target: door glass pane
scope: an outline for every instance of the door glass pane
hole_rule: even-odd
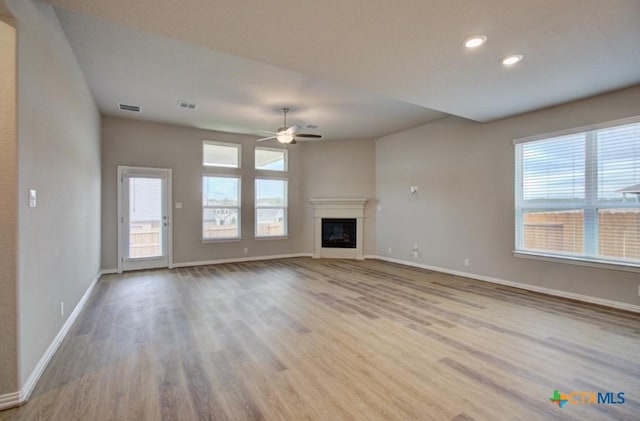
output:
[[[129,258],[136,258],[159,257],[163,255],[162,238],[162,179],[156,178],[129,177]]]

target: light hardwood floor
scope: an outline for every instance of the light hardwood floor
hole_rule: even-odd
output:
[[[0,420],[206,420],[210,419],[265,420],[437,420],[640,419],[640,316],[453,276],[369,260],[363,262],[299,258],[295,259],[128,273],[102,277],[86,307],[48,367],[27,405],[0,413]],[[561,409],[549,401],[555,388],[564,394],[573,391],[602,391],[625,392],[626,402],[621,405],[568,405]]]

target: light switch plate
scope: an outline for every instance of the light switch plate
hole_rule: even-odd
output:
[[[183,203],[181,202],[176,202],[175,204],[175,208],[178,209],[182,209],[183,205]]]
[[[34,208],[36,207],[37,203],[37,191],[34,189],[30,189],[29,192],[29,207]]]

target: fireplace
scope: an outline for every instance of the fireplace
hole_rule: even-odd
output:
[[[324,248],[356,248],[356,218],[322,218],[322,237],[321,246]]]
[[[309,200],[313,208],[315,233],[314,258],[338,258],[364,260],[364,206],[368,199],[362,198],[313,198]]]

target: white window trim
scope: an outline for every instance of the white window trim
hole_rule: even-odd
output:
[[[576,256],[557,254],[541,251],[523,249],[523,214],[520,210],[544,208],[545,203],[537,203],[534,207],[522,202],[519,207],[518,199],[522,194],[522,157],[514,147],[515,163],[514,191],[515,225],[515,249],[512,254],[517,257],[608,269],[635,272],[640,272],[640,263],[630,262],[584,255]],[[590,185],[588,177],[591,172],[592,177],[597,177],[596,160],[586,160],[585,165],[585,198],[574,203],[554,204],[548,207],[555,209],[579,209],[584,210],[588,209],[596,211],[600,209],[638,208],[626,203],[613,203],[601,204],[597,199],[596,185]],[[589,148],[590,136],[589,132],[640,122],[640,115],[626,118],[563,130],[513,139],[513,145],[515,145],[579,133],[586,133],[585,148]],[[591,247],[597,247],[597,224],[589,224],[595,231],[596,238],[591,240]],[[585,231],[584,235],[590,235]],[[589,251],[585,250],[585,254]]]
[[[205,206],[201,203],[201,229],[200,231],[202,243],[213,243],[242,241],[242,175],[237,175],[210,173],[206,172],[201,174],[201,183],[200,192],[202,192],[204,177],[229,178],[235,178],[239,180],[238,189],[238,207],[222,206]],[[238,218],[237,222],[238,226],[238,236],[228,237],[204,238],[204,209],[238,209]]]
[[[604,129],[617,126],[636,123],[640,122],[640,115],[606,122],[604,122],[579,127],[540,134],[515,139],[512,141],[514,145],[521,143],[526,143],[539,140],[585,132],[595,130]]]
[[[242,169],[242,144],[238,143],[223,142],[217,141],[207,140],[203,140],[201,149],[202,157],[201,161],[203,166],[209,169],[218,168],[225,170],[234,169]],[[231,166],[212,164],[208,164],[204,162],[204,146],[207,145],[231,147],[236,148],[237,152],[238,166]]]
[[[256,176],[254,180],[254,239],[259,240],[267,240],[288,239],[289,234],[288,227],[288,221],[289,215],[288,211],[289,187],[288,178],[280,177],[266,177]],[[258,180],[278,180],[286,182],[285,199],[285,207],[267,206],[257,206],[257,198],[256,185]],[[284,229],[285,235],[270,236],[264,235],[257,235],[256,231],[258,226],[257,221],[257,217],[258,209],[284,209]]]
[[[255,171],[264,171],[273,172],[284,173],[288,172],[288,151],[287,149],[268,147],[256,146],[254,152],[254,167]],[[269,169],[261,168],[257,168],[255,160],[256,158],[256,152],[259,150],[278,152],[284,152],[284,170]]]
[[[613,261],[590,258],[576,257],[572,257],[565,255],[556,255],[552,254],[519,250],[515,250],[513,253],[514,257],[551,262],[561,263],[598,268],[605,269],[640,273],[640,265],[633,264],[628,262],[620,261]]]

